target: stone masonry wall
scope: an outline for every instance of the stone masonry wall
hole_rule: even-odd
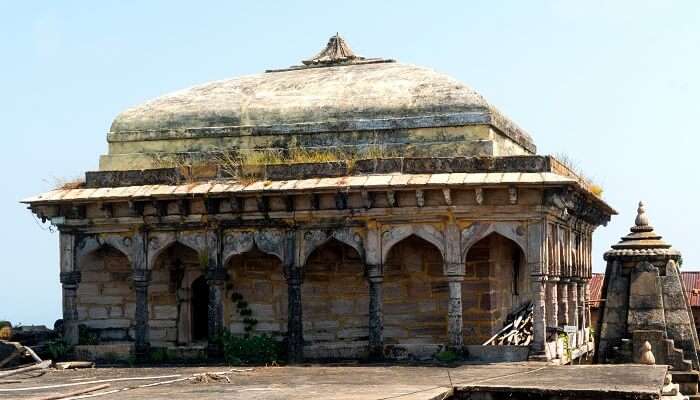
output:
[[[384,302],[383,306],[384,320],[384,336],[386,344],[426,344],[447,342],[447,323],[448,287],[443,272],[443,262],[441,254],[435,247],[421,239],[412,236],[393,246],[384,265]]]
[[[191,327],[189,315],[181,317],[179,311],[183,304],[178,304],[178,289],[182,288],[189,289],[193,281],[204,273],[200,264],[198,255],[195,251],[177,243],[165,250],[157,259],[151,272],[151,282],[149,288],[149,331],[151,346],[156,347],[174,346],[179,342],[187,341]]]
[[[232,296],[236,293],[240,294],[252,312],[250,317],[258,321],[251,330],[250,334],[270,334],[274,336],[282,336],[287,330],[287,284],[283,274],[283,266],[278,258],[255,249],[252,251],[232,257],[226,266],[229,277],[223,302],[224,310],[224,325],[234,334],[245,334],[245,325],[244,320],[245,316],[241,316],[237,308],[238,301],[232,301]]]
[[[79,260],[82,276],[82,280],[78,287],[77,300],[78,322],[98,331],[100,342],[126,341],[133,340],[133,318],[135,306],[135,295],[131,283],[131,267],[126,256],[117,250],[106,246],[93,252]]]
[[[304,326],[304,339],[308,344],[310,357],[317,353],[321,356],[321,348],[325,349],[325,354],[343,356],[351,349],[366,346],[368,339],[368,325],[369,289],[364,274],[364,263],[356,250],[342,243],[332,240],[313,252],[305,265],[305,276],[302,288],[302,303]]]
[[[466,266],[466,274],[462,289],[464,331],[464,344],[480,344],[487,340],[502,327],[508,314],[516,307],[529,299],[530,287],[527,280],[528,276],[523,261],[519,256],[520,249],[511,241],[497,234],[492,234],[472,246],[467,255]]]

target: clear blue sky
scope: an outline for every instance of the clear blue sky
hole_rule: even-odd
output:
[[[602,252],[629,230],[639,198],[646,200],[651,220],[661,234],[684,254],[684,269],[700,267],[700,244],[695,234],[700,226],[699,144],[697,120],[700,111],[700,1],[453,1],[406,1],[298,2],[294,4],[259,0],[241,2],[115,1],[32,1],[7,1],[0,3],[0,128],[2,141],[0,209],[2,213],[0,280],[0,318],[23,323],[51,323],[61,315],[57,235],[40,226],[17,200],[52,187],[56,178],[73,178],[97,168],[98,156],[106,151],[105,135],[114,116],[121,110],[161,94],[198,83],[291,65],[321,49],[330,35],[338,30],[358,53],[427,66],[449,74],[474,87],[532,134],[541,154],[567,153],[605,187],[604,198],[621,213],[609,225],[598,230],[594,239],[594,258],[598,272],[603,268]]]

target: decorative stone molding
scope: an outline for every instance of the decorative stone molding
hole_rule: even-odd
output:
[[[78,237],[75,250],[75,259],[79,266],[82,258],[103,247],[106,246],[112,247],[122,253],[130,262],[132,261],[133,241],[131,237],[120,234],[96,234],[94,235]]]
[[[330,240],[334,239],[355,249],[363,260],[365,257],[363,239],[362,235],[357,230],[350,228],[341,228],[337,229],[325,230],[318,229],[308,230],[304,231],[301,240],[299,247],[299,254],[298,265],[305,265],[308,258],[312,252],[326,243]]]
[[[279,229],[263,229],[255,231],[247,230],[228,230],[223,232],[222,239],[222,266],[225,266],[233,256],[251,251],[255,247],[265,253],[276,256],[280,261],[285,262],[286,231]]]
[[[462,230],[461,239],[462,261],[466,261],[466,257],[470,248],[479,241],[492,233],[496,233],[515,242],[526,255],[527,253],[527,238],[525,234],[525,229],[521,223],[515,222],[499,222],[491,223],[477,222]]]
[[[412,235],[419,237],[434,245],[440,252],[444,260],[445,256],[445,240],[443,232],[431,225],[419,224],[414,225],[400,225],[384,229],[381,235],[382,265],[385,262],[389,252],[394,245]]]

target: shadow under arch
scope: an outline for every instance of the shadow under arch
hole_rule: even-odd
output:
[[[417,345],[440,344],[447,344],[447,310],[449,297],[447,280],[443,272],[443,260],[440,250],[432,243],[416,235],[410,235],[394,245],[387,255],[384,265],[383,301],[384,327],[384,344],[396,344],[409,343]]]
[[[465,278],[462,284],[463,324],[463,336],[465,344],[481,344],[502,328],[508,314],[521,305],[532,300],[530,282],[523,250],[516,242],[498,233],[492,231],[473,244],[465,255]]]
[[[192,300],[192,286],[194,281],[203,275],[205,269],[196,250],[178,241],[173,241],[159,251],[151,265],[151,279],[148,292],[149,300],[149,336],[152,347],[161,347],[178,345],[182,346],[191,345],[194,340],[194,334]]]
[[[112,245],[105,243],[101,243],[82,254],[77,260],[78,269],[81,274],[81,280],[77,290],[76,307],[78,311],[78,323],[86,326],[90,333],[96,337],[99,342],[113,342],[134,341],[130,331],[134,326],[135,294],[132,282],[132,269],[131,264],[126,254]]]
[[[335,238],[330,238],[312,251],[306,259],[304,267],[304,282],[302,286],[302,306],[304,322],[305,358],[365,358],[368,348],[369,324],[369,288],[365,276],[363,257],[355,247]]]
[[[245,251],[228,256],[224,265],[228,276],[223,302],[224,327],[234,335],[254,334],[268,334],[280,340],[286,335],[288,307],[287,285],[282,262],[278,255],[262,251],[256,244],[252,243]],[[245,310],[250,310],[250,316]]]

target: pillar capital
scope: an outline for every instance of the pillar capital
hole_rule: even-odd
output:
[[[60,281],[64,286],[68,286],[72,285],[76,286],[80,283],[81,279],[81,272],[79,271],[71,271],[67,272],[61,272],[60,275]]]
[[[464,263],[450,262],[446,262],[443,266],[443,271],[444,275],[448,276],[465,276],[465,267]]]
[[[367,276],[368,279],[383,279],[383,265],[379,264],[366,264],[365,269]]]
[[[151,279],[151,271],[146,269],[135,269],[133,272],[133,279],[135,286],[139,287],[148,286]]]
[[[207,270],[206,275],[206,281],[209,286],[216,285],[224,285],[228,277],[227,271],[223,268],[213,268]]]

